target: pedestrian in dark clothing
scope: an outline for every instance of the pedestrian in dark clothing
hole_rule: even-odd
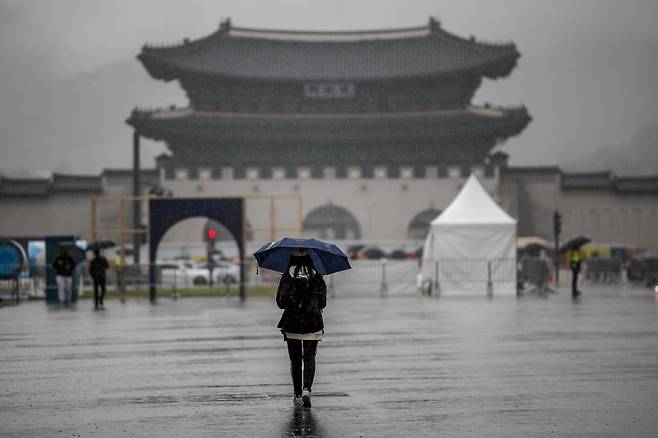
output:
[[[63,246],[59,246],[58,250],[58,254],[52,262],[52,266],[55,270],[56,276],[56,281],[58,289],[58,301],[60,305],[67,305],[71,303],[72,287],[72,278],[75,267],[75,262],[72,257],[68,254]]]
[[[99,309],[104,308],[103,302],[106,291],[106,271],[109,267],[107,259],[100,255],[100,250],[94,250],[94,257],[91,261],[89,267],[89,272],[93,282],[94,293],[95,309]]]
[[[322,276],[315,271],[310,256],[303,254],[292,256],[288,270],[282,275],[277,292],[276,301],[279,308],[284,309],[283,315],[277,326],[281,329],[288,347],[295,405],[302,401],[305,407],[311,407],[311,390],[315,372],[315,359],[318,343],[324,337],[322,311],[326,305],[326,286]]]
[[[572,272],[572,296],[577,297],[581,295],[581,292],[577,289],[578,276],[580,272],[581,268],[582,258],[579,249],[572,249],[569,254],[570,263],[570,267]]]

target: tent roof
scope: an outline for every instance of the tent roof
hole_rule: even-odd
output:
[[[432,225],[459,224],[515,224],[516,220],[509,216],[489,195],[475,176],[471,175],[464,186],[459,193],[451,203],[437,218],[432,221]]]

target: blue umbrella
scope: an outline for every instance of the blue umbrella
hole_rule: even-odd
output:
[[[347,257],[337,246],[314,239],[303,239],[283,238],[279,240],[265,245],[253,254],[257,261],[260,267],[283,273],[288,269],[290,263],[290,259],[296,251],[303,250],[307,250],[315,269],[319,274],[326,275],[352,268],[350,267]]]

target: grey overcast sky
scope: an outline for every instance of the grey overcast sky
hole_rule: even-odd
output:
[[[526,104],[534,120],[524,133],[500,147],[510,154],[513,165],[560,165],[569,170],[595,170],[608,167],[625,174],[658,172],[658,1],[654,0],[349,0],[224,0],[104,0],[0,0],[0,169],[6,172],[43,170],[92,174],[105,167],[130,167],[130,129],[123,123],[133,106],[164,106],[172,103],[185,104],[186,100],[178,85],[152,81],[134,58],[145,42],[162,43],[203,36],[215,31],[221,18],[230,17],[236,25],[288,29],[366,29],[421,25],[435,15],[450,32],[489,41],[514,41],[523,55],[516,70],[506,79],[484,82],[474,101],[505,105]],[[145,143],[144,164],[153,166],[152,158],[165,149],[161,144]]]

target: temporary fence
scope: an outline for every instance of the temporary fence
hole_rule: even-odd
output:
[[[212,270],[196,267],[182,267],[168,263],[156,263],[155,268],[155,286],[161,296],[178,298],[181,292],[188,291],[193,295],[195,289],[200,290],[210,290],[218,295],[235,295],[239,294],[240,278],[240,265],[232,263],[219,266]],[[52,266],[38,265],[22,271],[16,270],[15,274],[0,280],[0,299],[15,300],[30,298],[42,298],[46,296],[47,278],[55,278],[56,274]],[[126,265],[114,265],[106,271],[106,289],[111,292],[129,293],[134,292],[147,292],[152,285],[149,279],[150,264],[128,264]],[[85,263],[80,263],[72,272],[72,296],[74,300],[81,296],[89,296],[93,290],[93,281]],[[255,262],[246,262],[247,283],[254,283],[248,277],[255,277]],[[257,283],[266,284],[268,278],[263,278]]]
[[[392,296],[415,295],[422,293],[439,297],[443,288],[456,284],[466,286],[464,293],[494,295],[497,284],[515,282],[516,276],[516,258],[497,258],[495,259],[444,259],[440,261],[430,260],[354,260],[350,262],[353,269],[329,276],[328,286],[329,292],[341,295],[369,295]],[[422,265],[429,266],[430,278],[423,279],[421,272]]]
[[[392,260],[382,259],[380,260],[350,260],[352,269],[331,275],[326,279],[329,295],[337,294],[341,296],[356,295],[386,296],[391,295],[411,295],[419,293],[417,279],[420,267],[418,260]]]
[[[478,294],[483,293],[489,296],[493,296],[499,288],[507,292],[516,291],[517,265],[515,258],[493,258],[491,259],[423,259],[423,277],[419,286],[428,295],[439,296],[448,290],[452,294]]]
[[[546,292],[551,290],[549,286],[551,274],[551,266],[548,259],[537,256],[524,256],[519,259],[518,266],[518,277],[519,289],[531,292]]]
[[[424,264],[431,266],[431,279],[421,280],[421,260],[350,260],[352,269],[325,277],[329,297],[369,296],[376,297],[417,295],[423,292],[429,295],[439,296],[446,285],[456,280],[469,286],[469,293],[494,295],[496,283],[516,279],[516,259],[475,260],[455,259],[437,261],[425,260]],[[226,263],[213,268],[212,273],[206,268],[195,266],[188,267],[171,263],[157,263],[156,267],[155,285],[159,297],[178,297],[184,291],[194,295],[194,290],[205,291],[203,295],[238,295],[240,283],[240,267],[238,263]],[[21,273],[14,279],[0,280],[0,293],[6,296],[35,297],[44,296],[47,274],[55,275],[50,266],[38,266]],[[107,290],[123,292],[146,291],[151,287],[149,280],[149,264],[112,266],[106,273]],[[269,287],[273,289],[277,286],[280,275],[275,272],[258,268],[254,259],[245,262],[245,287]],[[89,295],[93,289],[93,283],[85,264],[80,263],[73,274],[74,295]]]
[[[620,281],[622,277],[623,262],[622,258],[614,257],[598,256],[589,258],[586,263],[586,278],[594,282],[603,282],[616,283]]]

